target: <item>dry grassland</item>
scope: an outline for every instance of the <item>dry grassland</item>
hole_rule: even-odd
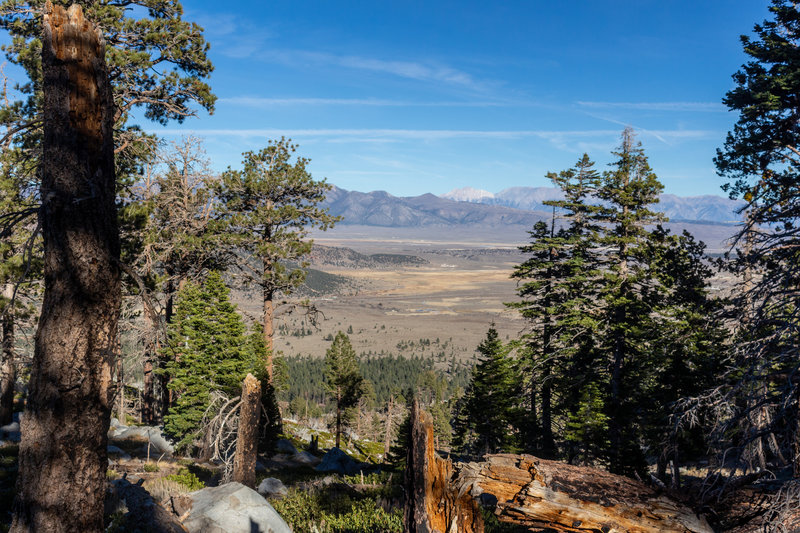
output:
[[[471,360],[475,357],[475,349],[493,322],[504,340],[516,338],[526,325],[516,311],[508,309],[503,303],[517,300],[515,281],[509,278],[514,266],[524,258],[512,248],[496,249],[486,246],[473,253],[471,248],[453,243],[383,242],[350,239],[324,242],[328,245],[349,247],[363,254],[386,253],[412,255],[425,259],[427,264],[387,270],[376,270],[318,266],[313,267],[351,280],[350,291],[311,299],[322,313],[315,327],[302,315],[290,315],[280,318],[275,346],[286,355],[323,356],[330,343],[328,339],[339,331],[353,331],[349,335],[357,352],[384,354],[433,356],[436,361]],[[241,303],[249,312],[257,312],[250,301]]]

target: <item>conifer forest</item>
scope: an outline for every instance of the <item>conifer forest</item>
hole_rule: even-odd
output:
[[[673,217],[663,205],[676,170],[661,171],[661,140],[679,160],[682,144],[662,132],[615,120],[612,142],[567,142],[568,134],[555,135],[569,163],[534,177],[550,191],[535,209],[502,203],[498,193],[462,199],[349,192],[315,169],[333,161],[325,135],[362,136],[358,113],[414,105],[382,98],[341,99],[339,92],[295,100],[325,118],[324,105],[350,107],[352,124],[327,126],[307,143],[289,138],[309,135],[302,117],[285,129],[265,125],[256,146],[242,135],[222,144],[220,125],[192,133],[237,98],[225,91],[246,81],[211,74],[236,53],[213,55],[238,38],[221,32],[227,19],[209,20],[196,5],[178,0],[1,0],[0,135],[0,532],[238,531],[341,533],[426,532],[800,532],[800,5],[793,0],[764,0],[763,16],[738,29],[737,64],[712,107],[689,102],[684,108],[728,119],[729,126],[703,160],[735,211],[736,223]],[[487,100],[493,85],[446,66],[287,50],[283,62],[310,69],[329,64],[369,73],[352,82],[382,90],[378,77],[390,72],[408,82],[453,84],[484,99],[465,106],[484,116],[508,114],[507,103]],[[411,130],[376,129],[375,150],[474,137],[481,132],[437,129],[430,140]],[[593,116],[631,105],[584,101],[575,105]],[[275,94],[259,101],[262,107],[287,105],[275,79]],[[514,133],[498,132],[509,148],[495,158],[514,158]],[[363,187],[374,191],[392,186],[376,174]],[[438,100],[419,105],[427,111],[463,105]],[[546,134],[529,127],[524,142],[544,142]],[[512,225],[525,226],[525,233],[509,244]],[[470,232],[487,236],[478,245],[462,237]],[[652,103],[633,108],[662,111],[670,105]],[[492,160],[498,176],[512,166]],[[221,145],[233,162],[219,160]]]

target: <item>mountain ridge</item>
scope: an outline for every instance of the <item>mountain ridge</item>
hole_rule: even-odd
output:
[[[553,210],[543,202],[562,199],[560,189],[545,187],[512,187],[496,193],[469,188],[457,189],[441,196],[428,193],[417,196],[402,197],[394,196],[385,191],[359,192],[332,186],[323,204],[333,214],[343,217],[341,224],[388,227],[441,227],[476,224],[490,227],[513,225],[532,226],[536,221],[550,219]],[[734,225],[741,219],[737,211],[744,203],[713,195],[686,197],[669,194],[662,194],[654,209],[663,213],[673,222]],[[464,198],[457,200],[450,197]]]
[[[681,196],[666,193],[659,196],[660,202],[654,206],[655,210],[663,213],[673,221],[686,221],[736,224],[741,218],[737,212],[745,203],[715,195]],[[476,190],[469,188],[455,189],[440,196],[455,201],[499,205],[531,211],[546,211],[550,209],[544,202],[564,199],[560,189],[552,187],[523,187],[519,186],[504,189],[496,194],[485,191],[486,195],[476,196],[468,196],[464,194],[465,189]]]

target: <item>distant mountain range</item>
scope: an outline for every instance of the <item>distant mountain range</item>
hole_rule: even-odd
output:
[[[456,189],[440,197],[429,193],[412,197],[395,197],[383,191],[376,191],[367,193],[345,190],[334,186],[327,196],[325,203],[331,213],[343,217],[341,224],[388,227],[444,227],[458,225],[480,225],[486,227],[517,225],[531,227],[536,221],[549,219],[552,207],[544,205],[544,201],[560,199],[562,195],[557,188],[537,187],[513,187],[495,194],[490,192],[471,188]],[[662,212],[673,222],[687,222],[719,224],[735,224],[740,218],[736,211],[743,203],[717,196],[709,195],[693,197],[681,197],[663,193],[655,209]]]
[[[654,206],[655,210],[662,212],[673,222],[691,222],[736,223],[741,219],[737,212],[745,203],[718,196],[709,195],[690,197],[682,197],[670,194],[661,194],[659,203]],[[514,187],[505,189],[495,194],[488,191],[465,187],[448,192],[441,197],[460,202],[475,203],[489,205],[498,205],[532,211],[548,211],[552,209],[543,202],[563,199],[560,189],[545,187]]]
[[[413,197],[396,197],[382,191],[365,193],[345,190],[335,187],[327,195],[325,205],[331,213],[344,217],[340,224],[389,227],[442,227],[458,225],[478,225],[487,226],[522,225],[530,227],[537,221],[547,218],[547,213],[520,209],[503,206],[460,202],[436,196],[430,193]]]

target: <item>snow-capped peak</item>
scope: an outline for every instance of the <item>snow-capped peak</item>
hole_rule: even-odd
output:
[[[441,197],[452,200],[462,202],[466,202],[479,203],[486,199],[490,199],[494,198],[494,194],[488,191],[469,187],[464,187],[462,188],[457,188],[445,194],[441,195]]]

